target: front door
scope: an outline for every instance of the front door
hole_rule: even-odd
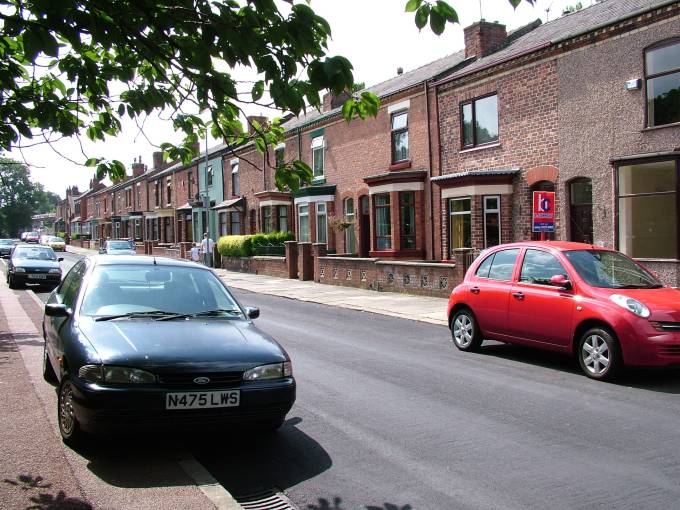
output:
[[[370,212],[369,197],[366,195],[360,197],[360,257],[368,257],[370,249]]]

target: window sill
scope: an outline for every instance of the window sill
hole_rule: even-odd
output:
[[[311,184],[312,185],[325,184],[326,182],[326,181],[325,177],[316,177],[312,179]]]
[[[482,150],[501,147],[501,142],[496,142],[498,143],[494,143],[483,145],[478,146],[470,148],[463,149],[459,151],[459,154],[474,152],[480,151]]]
[[[407,161],[402,161],[394,163],[391,164],[388,170],[391,171],[401,170],[411,168],[412,165],[411,160],[405,160]]]
[[[654,126],[643,128],[642,131],[643,132],[655,131],[670,128],[676,128],[680,127],[680,122],[675,122],[677,123],[673,123],[659,126]]]

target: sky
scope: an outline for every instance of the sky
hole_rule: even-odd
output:
[[[445,32],[437,37],[427,27],[419,32],[414,22],[413,13],[404,13],[405,0],[311,0],[311,7],[331,24],[332,34],[328,55],[343,55],[353,63],[355,81],[371,86],[396,76],[398,66],[406,72],[463,49],[463,27],[480,20],[480,0],[447,0],[458,12],[460,25],[447,24]],[[82,192],[87,189],[94,170],[72,163],[66,157],[82,163],[86,159],[77,140],[72,138],[54,144],[54,149],[44,145],[24,149],[23,154],[14,150],[9,156],[29,164],[33,180],[42,183],[46,189],[64,197],[66,186],[77,185]],[[170,120],[161,116],[147,118],[143,134],[131,120],[123,124],[123,134],[103,142],[91,143],[83,135],[81,139],[86,157],[104,157],[120,160],[129,168],[135,159],[141,157],[142,162],[150,166],[153,153],[162,141],[179,142],[181,138],[173,132]],[[537,0],[534,6],[525,1],[514,11],[508,0],[481,0],[481,12],[484,19],[505,24],[508,32],[538,18],[545,22],[547,15],[551,20],[560,17],[565,6],[575,4],[577,0]],[[274,112],[256,106],[245,110],[249,114],[274,116]],[[252,80],[255,75],[251,70],[241,69],[233,74],[238,79]],[[584,7],[591,5],[591,0],[581,0]],[[209,141],[210,146],[217,145],[217,141]]]

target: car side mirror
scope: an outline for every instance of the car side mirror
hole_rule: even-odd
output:
[[[557,275],[553,275],[550,279],[550,285],[560,288],[560,290],[568,290],[572,288],[571,281],[567,279],[564,275],[559,274]]]
[[[257,319],[260,315],[260,309],[256,307],[246,307],[246,316],[250,319]]]
[[[70,308],[67,307],[67,305],[58,303],[49,303],[45,305],[45,315],[52,317],[66,317],[70,316],[72,312]]]

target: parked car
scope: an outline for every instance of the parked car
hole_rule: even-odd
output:
[[[12,239],[0,239],[0,258],[9,258],[14,248],[15,244]]]
[[[23,240],[27,243],[32,243],[39,244],[40,238],[40,234],[37,232],[28,232]]]
[[[48,241],[52,236],[50,235],[44,234],[39,236],[39,244],[42,245],[48,245]]]
[[[116,240],[106,240],[104,244],[100,247],[99,252],[100,254],[117,255],[135,255],[136,253],[134,248],[128,240],[114,239]]]
[[[251,321],[260,315],[257,308],[243,308],[231,294],[224,283],[209,269],[194,263],[157,257],[119,257],[95,256],[79,260],[46,302],[43,328],[45,338],[44,379],[58,384],[58,422],[63,441],[72,443],[81,440],[84,432],[103,433],[139,426],[155,432],[160,426],[189,426],[202,431],[205,427],[238,424],[274,430],[282,424],[295,399],[296,387],[289,356],[277,342],[256,328]]]
[[[65,252],[65,241],[63,238],[56,236],[50,236],[48,240],[46,241],[46,245],[51,247],[55,251],[60,251]]]
[[[61,269],[59,264],[64,258],[57,258],[51,247],[39,246],[18,245],[14,249],[10,258],[7,264],[6,275],[6,279],[7,283],[12,290],[28,284],[34,284],[46,287],[54,288],[61,282]]]
[[[614,378],[625,366],[665,366],[680,365],[680,291],[664,287],[651,272],[620,252],[587,244],[564,242],[526,242],[498,246],[478,258],[467,271],[464,281],[454,289],[449,299],[448,314],[453,343],[462,351],[477,351],[485,338],[575,354],[584,373],[594,379],[605,380]]]

